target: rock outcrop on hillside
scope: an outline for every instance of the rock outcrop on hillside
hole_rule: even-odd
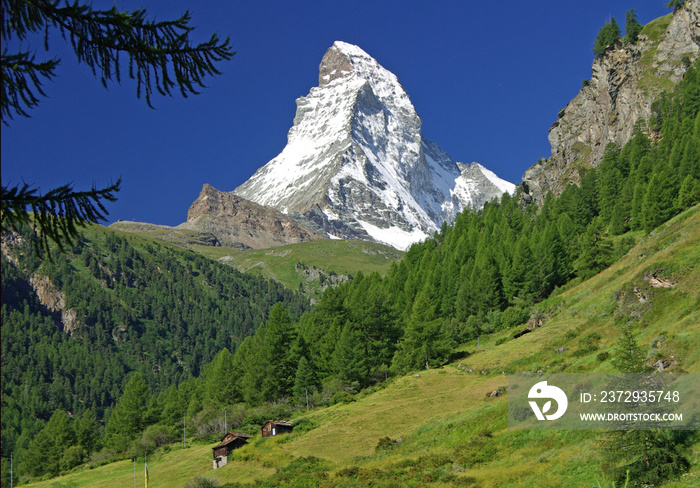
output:
[[[205,183],[199,196],[188,210],[187,221],[176,228],[198,231],[196,232],[213,234],[223,246],[232,247],[265,248],[328,238],[315,232],[289,217],[274,209],[257,204],[227,192],[222,192]]]
[[[521,186],[523,200],[540,202],[549,191],[558,196],[569,183],[579,184],[580,178],[579,168],[596,167],[601,161],[607,146],[612,143],[620,147],[632,138],[638,121],[647,122],[650,116],[652,104],[659,94],[670,89],[681,80],[688,66],[696,60],[700,53],[700,0],[686,1],[684,7],[647,25],[636,44],[625,44],[620,40],[594,59],[591,80],[568,105],[558,113],[558,119],[551,127],[549,137],[552,150],[550,158],[540,161],[525,172]]]

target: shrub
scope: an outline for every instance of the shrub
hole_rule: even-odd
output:
[[[157,448],[175,442],[178,437],[173,433],[172,428],[161,425],[152,425],[145,430],[142,437],[154,443]]]
[[[350,403],[355,401],[355,398],[350,393],[343,391],[337,391],[330,400],[330,404],[333,405],[340,403]]]
[[[510,307],[501,314],[501,329],[505,329],[513,327],[517,325],[525,324],[529,320],[530,316],[530,312],[529,308],[514,307]]]
[[[361,469],[357,466],[350,466],[352,467],[342,469],[337,472],[336,476],[343,477],[353,478],[357,477]]]
[[[665,337],[662,335],[660,335],[652,340],[651,344],[651,348],[656,348],[659,344],[660,343],[665,341]]]
[[[300,418],[293,422],[294,433],[303,433],[312,430],[319,426],[316,422],[306,418]]]
[[[216,480],[209,479],[202,476],[198,476],[190,480],[185,486],[185,488],[217,488],[220,486]]]
[[[476,436],[464,444],[455,449],[455,461],[460,464],[468,468],[472,467],[476,465],[486,463],[494,459],[497,454],[498,450],[489,432],[488,435],[480,435]]]
[[[579,358],[586,356],[598,350],[599,348],[597,345],[593,344],[589,344],[577,350],[572,353],[573,356]]]
[[[392,439],[387,436],[379,439],[378,443],[375,448],[375,452],[379,452],[392,450],[396,445],[396,441]]]
[[[601,339],[601,335],[596,332],[593,332],[588,334],[579,342],[582,343],[592,343]]]
[[[70,470],[84,463],[87,457],[86,453],[82,446],[78,445],[74,445],[67,449],[66,450],[60,460],[60,466],[61,470],[66,471]]]

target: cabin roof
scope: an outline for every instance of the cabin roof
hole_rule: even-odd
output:
[[[251,435],[245,433],[241,433],[229,432],[222,438],[221,442],[211,449],[218,449],[226,446],[238,439],[247,439],[251,437]]]
[[[290,422],[284,421],[280,421],[268,420],[262,425],[265,425],[269,423],[276,425],[288,427],[292,427],[292,423]]]

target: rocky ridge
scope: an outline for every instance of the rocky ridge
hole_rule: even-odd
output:
[[[599,164],[609,143],[621,146],[631,139],[638,121],[649,121],[652,103],[661,92],[672,88],[683,76],[687,67],[697,59],[700,53],[700,0],[690,0],[675,12],[652,22],[645,27],[637,44],[625,44],[620,40],[594,59],[590,81],[566,107],[559,112],[558,119],[550,128],[549,139],[552,150],[550,157],[537,163],[525,172],[521,186],[523,200],[541,202],[548,191],[558,196],[569,183],[580,183],[580,168],[594,167]]]
[[[214,235],[220,244],[229,247],[265,248],[328,238],[315,232],[291,218],[272,208],[262,206],[227,192],[220,191],[205,183],[198,198],[189,208],[186,222],[175,228],[184,229]]]

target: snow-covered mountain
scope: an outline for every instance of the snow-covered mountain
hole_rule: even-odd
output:
[[[323,56],[319,72],[319,86],[312,88],[308,96],[297,99],[297,110],[286,146],[280,154],[260,169],[245,183],[232,192],[238,196],[281,211],[335,238],[355,238],[380,242],[402,250],[429,236],[446,221],[450,222],[467,206],[480,207],[489,200],[516,188],[476,162],[469,165],[457,163],[435,143],[425,140],[420,132],[422,123],[398,78],[358,47],[337,41]]]

